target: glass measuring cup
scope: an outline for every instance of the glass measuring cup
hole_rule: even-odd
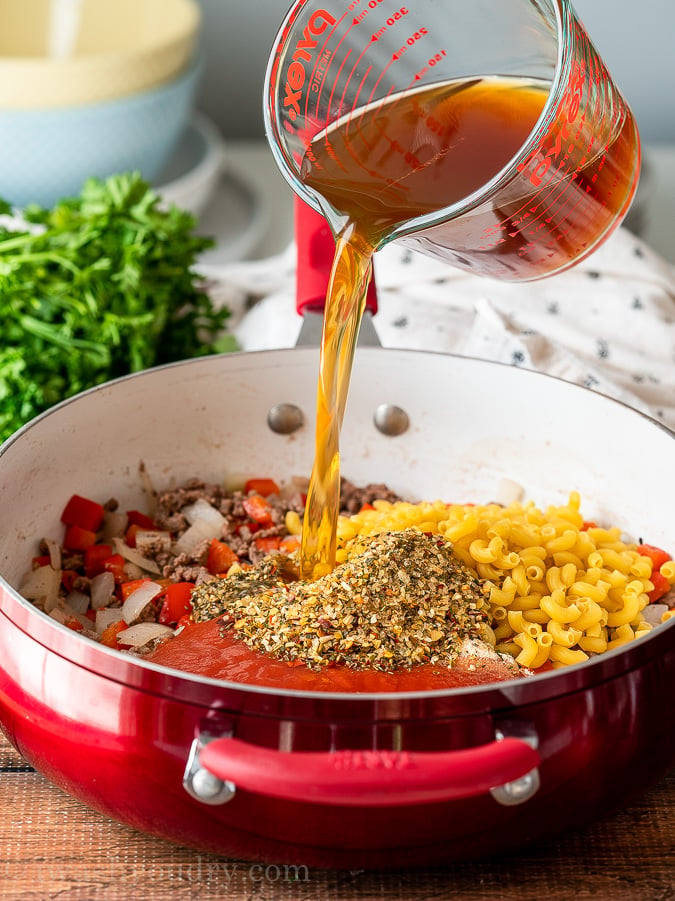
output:
[[[291,9],[276,38],[266,75],[264,111],[267,137],[279,167],[295,192],[326,217],[337,235],[349,220],[367,222],[374,250],[395,239],[477,274],[522,281],[553,274],[585,257],[616,228],[628,210],[637,186],[640,162],[639,138],[633,117],[568,0],[421,0],[405,5],[402,0],[298,0]]]

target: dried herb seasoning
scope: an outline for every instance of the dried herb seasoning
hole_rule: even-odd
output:
[[[413,528],[359,539],[349,559],[327,575],[314,581],[299,581],[295,559],[281,555],[270,557],[253,569],[201,584],[192,594],[193,616],[197,621],[220,617],[223,630],[233,629],[248,645],[291,663],[301,663],[315,669],[331,664],[388,670],[425,663],[452,665],[466,639],[480,638],[489,622],[489,607],[482,586],[471,571],[454,556],[451,545],[442,537],[427,535]]]

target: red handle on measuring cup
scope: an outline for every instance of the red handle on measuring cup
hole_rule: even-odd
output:
[[[212,774],[245,790],[286,800],[307,801],[329,805],[372,806],[380,807],[454,800],[485,794],[491,789],[519,779],[541,764],[540,754],[522,739],[508,738],[481,746],[462,750],[430,752],[363,751],[309,752],[284,752],[254,745],[234,737],[213,740],[200,750],[198,763]]]
[[[295,233],[297,252],[297,271],[296,310],[301,316],[306,312],[323,312],[335,251],[335,239],[326,219],[303,201],[295,197]],[[366,299],[366,309],[372,314],[377,313],[377,297],[374,275],[370,282]]]

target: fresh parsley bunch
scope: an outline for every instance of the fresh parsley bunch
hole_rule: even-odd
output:
[[[65,199],[49,210],[34,206],[22,211],[22,218],[32,226],[19,232],[0,227],[0,440],[4,440],[25,422],[62,399],[107,380],[167,362],[236,348],[231,336],[222,334],[231,311],[215,308],[192,269],[198,254],[213,244],[212,240],[194,235],[195,218],[174,206],[164,210],[158,197],[137,173],[87,180],[79,197]],[[0,213],[11,213],[9,205],[0,200]]]

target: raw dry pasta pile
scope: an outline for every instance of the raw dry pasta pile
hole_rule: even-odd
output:
[[[539,509],[531,502],[506,505],[447,505],[441,502],[413,504],[380,501],[350,517],[340,517],[338,532],[338,562],[358,552],[360,535],[412,527],[450,539],[456,553],[487,585],[492,612],[496,650],[512,654],[521,665],[536,670],[546,665],[554,668],[585,661],[592,655],[612,649],[649,633],[653,627],[644,614],[656,591],[667,592],[675,583],[675,563],[672,559],[656,566],[642,546],[624,542],[619,528],[601,528],[582,519],[579,493],[571,492],[567,505]],[[662,613],[664,619],[672,616],[675,610]]]

